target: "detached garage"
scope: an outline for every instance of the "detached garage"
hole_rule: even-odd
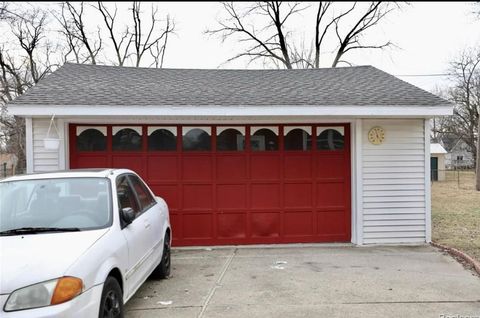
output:
[[[129,168],[135,171],[169,204],[175,245],[207,245],[318,242],[352,242],[358,244],[387,243],[418,243],[430,241],[430,138],[429,117],[452,114],[452,106],[442,99],[370,66],[327,69],[295,70],[211,70],[153,69],[66,64],[9,105],[10,113],[27,118],[27,170],[33,172],[80,168]],[[58,149],[48,149],[45,138],[61,139]]]

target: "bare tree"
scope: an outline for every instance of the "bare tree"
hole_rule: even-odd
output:
[[[251,43],[250,47],[243,52],[232,57],[229,61],[243,57],[248,57],[251,62],[261,58],[272,60],[274,63],[278,63],[287,69],[292,69],[294,62],[292,64],[290,50],[288,43],[288,34],[284,29],[285,22],[295,13],[305,9],[304,7],[300,7],[300,3],[287,3],[288,7],[285,14],[281,11],[283,7],[281,2],[277,1],[273,2],[258,2],[250,8],[240,13],[233,2],[224,2],[223,6],[227,15],[226,19],[218,21],[220,28],[205,31],[211,35],[217,34],[221,35],[222,41],[235,35],[240,35],[240,42]],[[266,16],[268,20],[267,25],[262,27],[256,27],[250,24],[246,24],[244,20],[253,16]]]
[[[480,55],[480,51],[478,50],[466,50],[461,53],[457,60],[451,62],[450,73],[454,85],[446,91],[446,97],[454,103],[454,115],[446,118],[441,121],[437,121],[437,125],[432,129],[440,136],[446,136],[453,137],[464,142],[468,147],[472,153],[476,166],[476,188],[480,192],[480,138],[479,134],[480,130]]]
[[[477,127],[477,144],[476,163],[476,190],[479,191],[480,191],[480,116],[478,116],[477,119],[478,124]],[[478,108],[477,114],[480,113],[480,104]]]
[[[85,6],[83,1],[79,3],[78,8],[70,2],[62,2],[62,17],[57,19],[60,23],[62,28],[62,33],[66,36],[69,52],[65,55],[68,56],[70,52],[74,54],[77,62],[89,62],[92,64],[97,64],[97,56],[102,49],[102,45],[103,43],[99,28],[97,29],[97,33],[94,39],[90,34],[84,21],[85,15]],[[82,56],[80,52],[81,48],[86,49],[86,56]]]
[[[477,118],[478,122],[477,129],[477,140],[476,167],[476,190],[480,192],[480,116],[478,116],[479,113],[480,115],[480,88],[478,89],[479,93],[477,96],[478,105],[477,114]],[[476,9],[475,7],[475,12],[478,20],[479,18],[480,20],[480,1],[476,1],[475,3]],[[477,55],[477,58],[480,59],[480,50]],[[476,85],[480,85],[480,80],[478,80]]]
[[[0,2],[0,20],[3,20],[7,16],[9,11],[8,10],[8,3],[3,1],[4,2]]]
[[[70,61],[70,56],[73,55],[73,60],[77,63],[82,63],[81,59],[82,41],[75,36],[73,31],[75,27],[73,23],[69,17],[69,13],[67,13],[66,4],[61,2],[61,9],[60,14],[55,13],[57,12],[52,12],[52,14],[57,20],[61,27],[58,32],[62,34],[65,40],[65,47],[62,54],[63,56],[63,63]]]
[[[336,55],[332,64],[332,67],[336,67],[341,60],[340,60],[348,51],[362,49],[382,49],[391,46],[392,42],[388,41],[382,44],[377,45],[375,44],[368,45],[361,43],[361,37],[365,34],[367,30],[379,24],[385,17],[388,14],[395,9],[395,5],[398,9],[398,6],[395,2],[393,8],[390,2],[385,3],[380,1],[378,2],[372,2],[368,8],[344,36],[340,35],[339,27],[340,23],[340,18],[351,12],[355,9],[356,3],[352,6],[352,8],[338,18],[334,19],[335,30],[339,44]]]
[[[154,61],[151,65],[151,66],[155,66],[155,68],[162,68],[164,63],[165,54],[168,42],[168,37],[170,33],[174,33],[174,21],[169,17],[171,16],[167,15],[166,26],[165,30],[169,30],[166,32],[164,37],[163,42],[157,41],[155,45],[156,46],[151,47],[150,50],[150,54]]]
[[[129,49],[133,39],[133,35],[130,31],[128,26],[125,27],[125,29],[119,36],[116,34],[115,25],[117,14],[117,5],[115,5],[115,10],[111,13],[103,3],[99,1],[97,8],[101,14],[103,18],[104,24],[108,30],[109,36],[113,46],[117,60],[117,65],[123,66],[126,60],[129,56]]]
[[[0,145],[4,151],[15,153],[19,160],[20,169],[25,167],[25,122],[23,118],[9,115],[7,111],[7,103],[24,93],[28,88],[33,86],[37,83],[57,65],[50,59],[55,53],[56,47],[50,41],[47,35],[47,12],[34,6],[24,7],[8,8],[6,30],[10,30],[13,36],[11,41],[4,43],[0,48]]]
[[[26,14],[26,16],[16,20],[12,28],[13,33],[19,42],[20,46],[27,55],[27,62],[31,79],[30,83],[35,84],[46,74],[50,71],[50,65],[42,71],[39,70],[34,54],[40,44],[45,31],[45,21],[48,13],[39,9],[35,9],[33,12]]]
[[[457,132],[472,150],[476,157],[476,133],[479,113],[480,101],[480,53],[467,50],[463,52],[458,60],[451,63],[451,68],[452,78],[455,82],[455,86],[449,92],[450,98],[455,102],[456,106],[454,110],[455,128]]]
[[[163,59],[167,45],[168,35],[174,32],[175,26],[173,22],[167,14],[165,28],[159,29],[158,35],[155,35],[158,23],[161,22],[158,18],[158,8],[152,5],[150,17],[150,28],[145,32],[143,31],[141,11],[141,2],[134,1],[131,11],[134,24],[133,33],[133,38],[135,62],[135,66],[139,67],[142,59],[146,52],[150,52],[155,61],[154,64],[158,67],[163,66]]]
[[[0,21],[7,20],[14,21],[19,18],[23,18],[21,16],[14,11],[9,8],[10,3],[8,2],[3,1],[1,2],[0,3]]]
[[[1,78],[0,76],[1,90],[0,92],[1,96],[1,104],[5,106],[7,102],[12,101],[15,95],[15,91],[11,88],[16,85],[12,85],[12,81],[19,81],[18,77],[11,79],[10,77],[17,74],[13,71],[11,65],[6,62],[5,50],[3,46],[0,50],[0,58]]]
[[[472,4],[473,6],[473,11],[472,13],[478,18],[480,18],[480,1],[476,1]]]
[[[382,49],[393,45],[390,41],[380,44],[363,44],[361,39],[369,30],[381,23],[390,12],[399,7],[396,3],[373,2],[363,11],[355,2],[352,7],[336,15],[332,2],[319,1],[316,13],[314,27],[315,34],[310,50],[305,46],[299,47],[294,42],[290,33],[286,27],[287,21],[293,16],[309,8],[301,3],[297,2],[267,1],[269,2],[257,2],[252,6],[241,11],[234,2],[224,2],[223,6],[227,17],[218,21],[219,28],[206,30],[208,34],[221,36],[222,42],[237,35],[240,42],[250,44],[244,51],[232,57],[229,61],[243,57],[247,57],[251,62],[261,58],[271,61],[285,68],[320,68],[320,59],[325,40],[334,29],[338,43],[335,56],[331,65],[335,68],[340,62],[348,63],[341,58],[349,51],[361,49]],[[262,25],[255,23],[249,23],[250,19],[260,20],[264,18],[266,22]],[[348,30],[342,35],[344,29]],[[352,18],[354,22],[350,25]]]

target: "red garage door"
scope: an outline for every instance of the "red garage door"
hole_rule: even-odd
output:
[[[164,198],[169,205],[175,246],[307,242],[347,242],[351,240],[350,227],[350,142],[349,124],[303,125],[158,126],[154,125],[70,125],[70,168],[90,168],[99,167],[128,168],[138,172],[156,194]]]

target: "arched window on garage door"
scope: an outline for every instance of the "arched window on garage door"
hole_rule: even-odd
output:
[[[317,127],[317,138],[316,142],[317,150],[344,150],[344,127]]]
[[[211,151],[211,127],[182,127],[182,145],[184,151]]]
[[[176,127],[148,127],[148,151],[175,151],[177,146],[177,131]]]
[[[251,127],[251,135],[250,142],[252,151],[275,151],[279,149],[278,142],[278,127]]]
[[[76,129],[76,134],[77,136],[76,141],[76,145],[77,151],[81,152],[96,151],[106,151],[106,127],[92,127],[78,126]]]
[[[284,126],[284,132],[285,136],[284,139],[284,146],[285,150],[303,150],[303,151],[311,149],[311,127],[307,126],[303,127],[296,127]]]
[[[244,150],[245,146],[245,127],[217,127],[217,151],[240,151]]]
[[[117,127],[113,126],[112,129],[113,138],[112,136],[112,149],[115,151],[140,151],[142,148],[142,127],[138,126],[139,127]]]

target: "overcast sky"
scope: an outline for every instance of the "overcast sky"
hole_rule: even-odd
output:
[[[461,50],[467,47],[480,47],[480,19],[473,14],[474,4],[462,2],[414,2],[388,17],[385,21],[363,39],[366,44],[384,42],[391,39],[399,48],[384,50],[366,50],[349,52],[344,58],[356,65],[371,65],[395,75],[418,75],[441,74],[448,72],[448,62],[457,56]],[[176,20],[176,35],[171,37],[166,54],[164,67],[173,68],[247,68],[247,60],[238,60],[225,64],[227,59],[240,52],[245,45],[232,39],[222,43],[218,37],[206,35],[204,30],[215,28],[217,19],[222,17],[222,5],[217,2],[159,2],[158,6],[162,15],[168,14]],[[304,39],[308,42],[313,24],[317,4],[312,4],[312,8],[304,11],[295,18],[289,21],[288,29],[294,31],[293,36],[299,40]],[[399,76],[403,79],[430,91],[434,90],[436,86],[442,86],[446,84],[445,76]],[[118,3],[121,18],[131,21],[127,11],[129,3]],[[97,13],[92,10],[88,18],[88,23],[94,25],[101,22]],[[331,53],[326,52],[321,66],[328,67],[331,63]],[[248,68],[263,68],[263,63],[252,63]],[[141,9],[148,11],[150,4],[144,2]],[[58,6],[51,3],[43,5],[50,7]]]
[[[460,50],[466,47],[480,46],[480,19],[476,19],[472,12],[474,8],[472,3],[458,2],[422,2],[412,3],[401,11],[391,16],[370,36],[366,38],[366,42],[375,41],[375,38],[390,39],[400,48],[381,51],[361,51],[345,57],[350,61],[358,65],[372,65],[393,74],[404,75],[442,74],[448,71],[448,62],[458,54]],[[221,7],[220,3],[182,3],[163,3],[159,6],[169,12],[177,20],[178,32],[178,37],[172,39],[171,45],[168,49],[166,59],[166,67],[185,68],[215,68],[239,51],[242,45],[233,41],[227,41],[222,44],[218,38],[206,36],[203,32],[207,28],[216,25],[216,18],[220,17]],[[437,85],[444,84],[444,77],[400,77],[430,91]],[[247,65],[245,60],[238,60],[220,67],[229,68],[243,68]],[[288,27],[301,29],[312,20],[307,17]],[[260,68],[260,63],[249,67]],[[315,8],[309,11],[315,12]]]

